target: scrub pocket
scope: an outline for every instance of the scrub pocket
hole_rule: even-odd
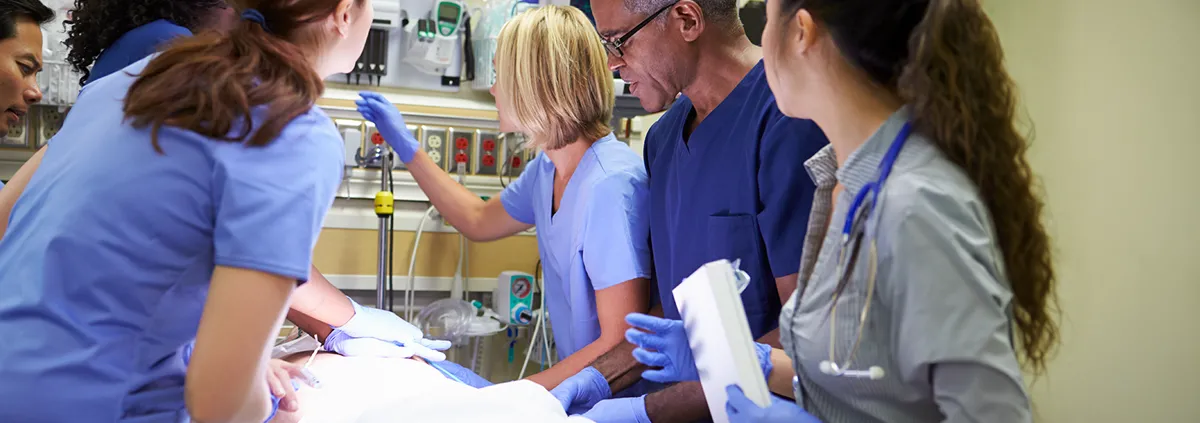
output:
[[[741,259],[741,268],[751,276],[751,283],[741,295],[748,315],[753,319],[759,317],[753,315],[762,314],[762,310],[767,307],[767,297],[764,288],[764,275],[760,274],[762,259],[760,248],[758,223],[754,215],[747,214],[736,215],[713,215],[708,217],[708,255],[706,262],[724,259],[731,261]],[[773,288],[775,281],[771,280],[769,285]]]
[[[758,238],[757,221],[753,215],[745,214],[738,215],[714,215],[708,217],[708,261],[723,259],[731,260],[741,259],[744,266],[749,266],[758,262]]]

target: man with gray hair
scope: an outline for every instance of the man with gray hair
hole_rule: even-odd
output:
[[[778,344],[778,317],[782,300],[790,297],[795,285],[815,186],[801,164],[828,143],[822,131],[811,121],[787,118],[780,112],[767,82],[761,50],[749,41],[740,22],[735,0],[590,0],[597,28],[609,55],[609,67],[618,72],[647,111],[656,112],[670,108],[647,133],[644,156],[650,182],[650,232],[657,303],[650,313],[672,319],[681,318],[671,291],[702,264],[719,259],[738,260],[753,282],[741,295],[753,336],[766,344]],[[552,390],[570,414],[587,411],[585,416],[599,422],[690,422],[710,417],[700,383],[680,383],[650,394],[611,399],[612,393],[634,386],[640,379],[655,380],[656,372],[640,365],[632,355],[635,347],[625,342]]]

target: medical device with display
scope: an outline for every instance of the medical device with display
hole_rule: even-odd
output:
[[[494,310],[506,318],[509,325],[527,325],[533,320],[533,301],[534,277],[526,273],[514,271],[505,271],[497,278],[497,286],[493,294]]]

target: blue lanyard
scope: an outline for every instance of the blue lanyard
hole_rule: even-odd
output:
[[[911,131],[911,122],[906,122],[895,138],[879,165],[878,172],[875,180],[864,185],[859,191],[846,215],[843,231],[843,241],[847,240],[859,224],[865,223],[865,219],[859,219],[861,213],[864,218],[869,215],[885,182],[889,176],[892,168]],[[862,207],[868,195],[870,195],[869,208],[863,209]]]

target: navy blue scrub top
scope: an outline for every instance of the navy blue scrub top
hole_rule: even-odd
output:
[[[667,318],[680,319],[672,290],[705,263],[720,259],[741,259],[741,268],[753,278],[750,286],[741,294],[753,336],[758,338],[777,328],[781,303],[774,279],[798,272],[815,186],[802,164],[828,143],[822,131],[812,121],[787,118],[778,109],[760,61],[719,106],[693,130],[685,143],[683,130],[694,117],[691,100],[682,95],[647,133],[644,156],[650,180],[651,236],[657,295]]]
[[[156,52],[163,43],[182,36],[191,36],[192,32],[186,28],[165,20],[157,20],[128,31],[102,52],[93,65],[88,78],[85,82],[86,85],[120,70]]]

